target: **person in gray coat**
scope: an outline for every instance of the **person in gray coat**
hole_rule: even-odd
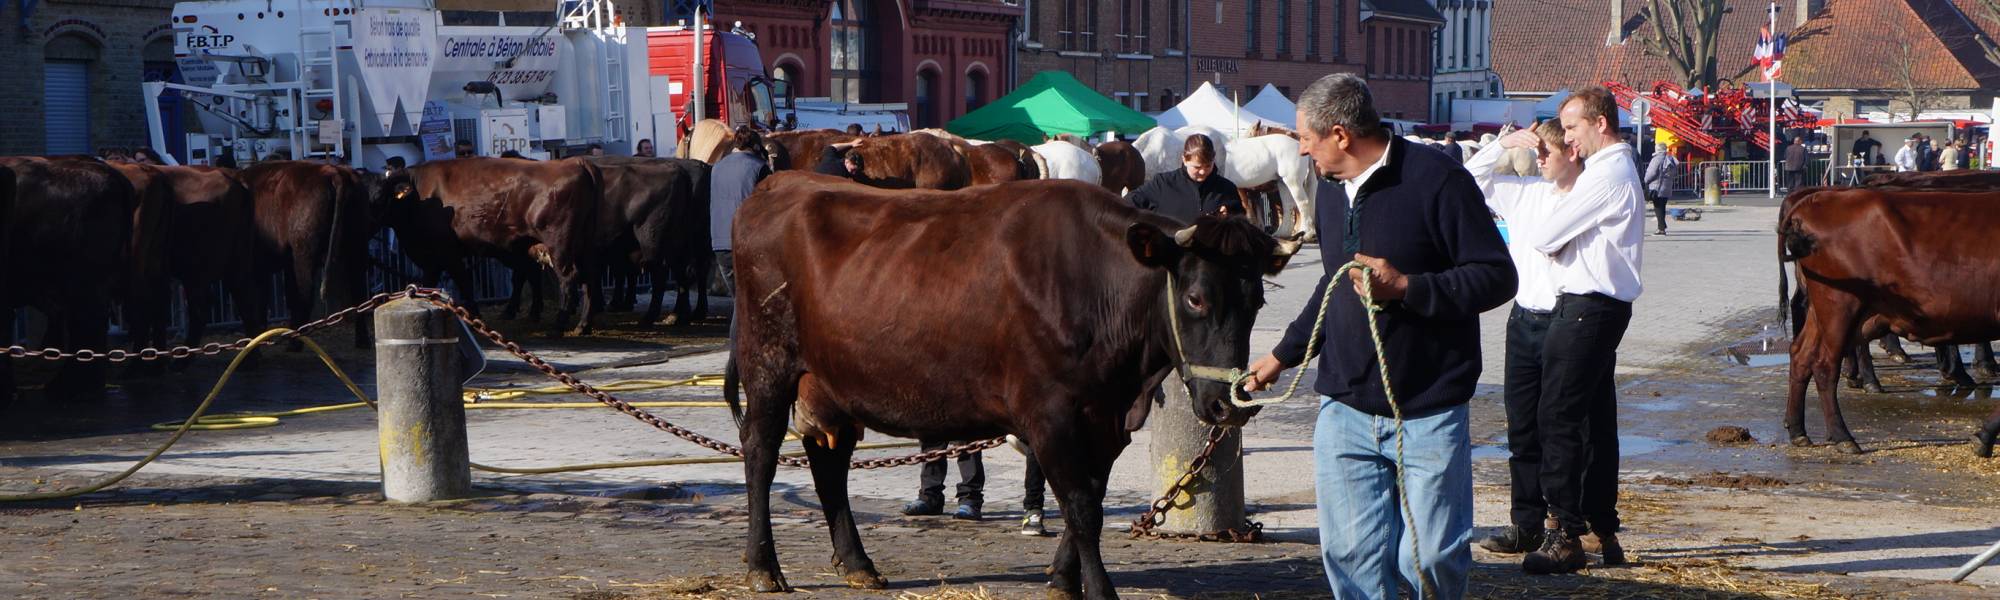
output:
[[[1666,221],[1667,201],[1671,195],[1671,183],[1672,173],[1679,161],[1673,156],[1673,147],[1661,145],[1653,154],[1643,175],[1643,185],[1656,214],[1657,230],[1656,235],[1666,235]]]
[[[739,126],[734,133],[731,152],[715,164],[710,174],[710,225],[712,248],[716,263],[716,273],[723,283],[723,288],[732,298],[734,285],[731,231],[736,211],[757,185],[770,171],[762,152],[763,143],[760,134],[746,126]]]

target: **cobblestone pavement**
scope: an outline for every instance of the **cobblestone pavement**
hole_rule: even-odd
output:
[[[0,592],[22,597],[245,596],[304,597],[660,597],[741,595],[742,467],[726,463],[525,476],[474,475],[489,498],[440,506],[406,507],[378,503],[374,420],[364,410],[291,418],[274,429],[195,433],[132,483],[76,502],[0,508]],[[1712,597],[1721,584],[1824,585],[1839,595],[1976,598],[1978,587],[1924,585],[2000,535],[1978,509],[1995,479],[1974,479],[1890,456],[1853,462],[1824,452],[1709,447],[1701,435],[1718,423],[1747,426],[1761,440],[1778,440],[1778,369],[1725,365],[1712,351],[1760,334],[1774,302],[1773,208],[1754,202],[1709,211],[1700,222],[1674,223],[1667,237],[1647,237],[1645,283],[1620,359],[1629,546],[1652,567],[1595,571],[1587,576],[1524,580],[1510,558],[1481,554],[1474,592],[1483,597],[1599,597],[1613,590],[1639,597]],[[1107,560],[1128,597],[1324,596],[1316,553],[1311,482],[1298,474],[1310,461],[1311,401],[1272,406],[1246,428],[1245,469],[1251,511],[1275,541],[1255,546],[1130,540],[1108,531]],[[914,470],[856,471],[849,486],[867,525],[863,536],[897,593],[985,587],[1000,597],[1034,597],[1053,541],[1017,535],[1021,462],[1016,452],[988,452],[987,522],[969,523],[887,516],[914,492]],[[182,417],[212,381],[216,365],[204,363],[183,376],[127,382],[102,404],[32,399],[0,411],[0,493],[70,485],[121,469],[164,438],[143,425]],[[469,417],[473,460],[512,468],[707,454],[609,410],[473,411]],[[712,330],[695,336],[553,341],[530,335],[522,341],[590,381],[683,377],[721,370]],[[791,581],[817,597],[882,597],[882,592],[842,592],[824,567],[829,550],[806,472],[779,470],[780,551]],[[1506,473],[1498,387],[1504,308],[1483,317],[1486,374],[1473,406],[1479,525],[1504,523]],[[225,410],[269,410],[347,401],[308,356],[276,354],[261,371],[244,374],[222,401]],[[1110,481],[1107,525],[1121,528],[1157,490],[1141,430]],[[1300,309],[1321,266],[1304,254],[1280,277],[1258,325],[1253,349],[1268,349]],[[1897,405],[1863,400],[1849,407],[1857,433],[1866,439],[1919,439],[1930,427],[1881,425]],[[658,409],[674,422],[726,439],[733,438],[726,413],[712,409]],[[544,385],[547,381],[497,360],[478,386]],[[1792,485],[1744,488],[1701,478],[1714,472],[1769,474]],[[622,394],[632,400],[716,399],[715,388],[675,388]],[[1942,431],[1957,431],[1978,407],[1937,401],[1923,405],[1951,419]],[[341,363],[371,388],[368,355],[342,351]],[[1830,518],[1812,524],[1777,507],[1807,507]],[[1998,568],[1974,580],[2000,584]],[[1737,572],[1716,563],[1768,570]]]

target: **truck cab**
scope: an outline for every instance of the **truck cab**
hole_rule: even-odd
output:
[[[695,34],[691,28],[677,27],[649,28],[646,35],[649,72],[656,82],[663,79],[670,107],[680,132],[687,132],[702,118],[720,119],[732,127],[747,125],[760,130],[775,130],[794,109],[789,83],[771,79],[764,71],[763,60],[754,39],[740,33],[710,28],[702,29],[703,54],[702,115],[692,115],[693,97],[689,89],[693,86],[695,67],[694,44]]]

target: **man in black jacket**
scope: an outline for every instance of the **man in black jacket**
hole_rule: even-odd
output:
[[[1203,134],[1193,134],[1186,139],[1182,156],[1184,169],[1156,174],[1137,189],[1130,192],[1126,197],[1135,207],[1153,211],[1186,223],[1193,223],[1199,216],[1218,212],[1227,214],[1228,203],[1239,200],[1236,184],[1216,173],[1214,142]]]
[[[1321,232],[1321,251],[1326,269],[1306,307],[1271,354],[1253,363],[1246,387],[1253,391],[1271,386],[1285,367],[1302,364],[1322,299],[1329,296],[1315,388],[1321,395],[1314,439],[1315,469],[1323,563],[1336,597],[1395,597],[1398,580],[1426,597],[1463,598],[1469,576],[1473,511],[1467,405],[1481,370],[1478,314],[1504,304],[1516,290],[1516,272],[1472,176],[1445,154],[1391,137],[1382,127],[1366,82],[1348,73],[1323,77],[1306,90],[1298,103],[1300,145],[1324,179],[1318,194],[1320,223],[1336,226]],[[1368,324],[1371,312],[1379,324],[1384,362],[1378,363]],[[1372,307],[1362,306],[1357,285],[1365,276],[1373,287]],[[1367,271],[1337,268],[1351,260],[1367,266]],[[1407,528],[1402,507],[1407,504],[1415,529]]]

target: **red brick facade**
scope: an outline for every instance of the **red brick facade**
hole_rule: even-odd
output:
[[[1022,9],[989,0],[844,0],[838,12],[832,1],[790,0],[722,0],[715,3],[715,22],[725,26],[741,20],[745,30],[755,34],[768,70],[793,80],[797,97],[837,96],[833,47],[837,25],[834,19],[837,12],[863,14],[854,30],[860,32],[866,60],[857,72],[859,96],[848,101],[910,103],[913,126],[935,127],[1005,93],[1010,66],[1009,33]]]
[[[1436,26],[1431,23],[1377,15],[1363,24],[1362,56],[1358,57],[1362,63],[1379,111],[1383,117],[1423,122],[1430,122],[1430,107],[1431,81],[1434,71],[1432,32]]]
[[[1330,73],[1343,72],[1367,75],[1384,116],[1422,121],[1429,118],[1430,23],[1378,14],[1362,23],[1362,0],[1021,0],[1028,14],[1017,53],[1022,79],[1042,70],[1064,70],[1106,95],[1149,113],[1167,109],[1206,81],[1245,103],[1267,82],[1295,99],[1310,83]],[[1406,50],[1394,55],[1409,67],[1368,72],[1369,44],[1365,33],[1374,28],[1379,36],[1404,36]],[[1390,67],[1385,47],[1382,67]]]

